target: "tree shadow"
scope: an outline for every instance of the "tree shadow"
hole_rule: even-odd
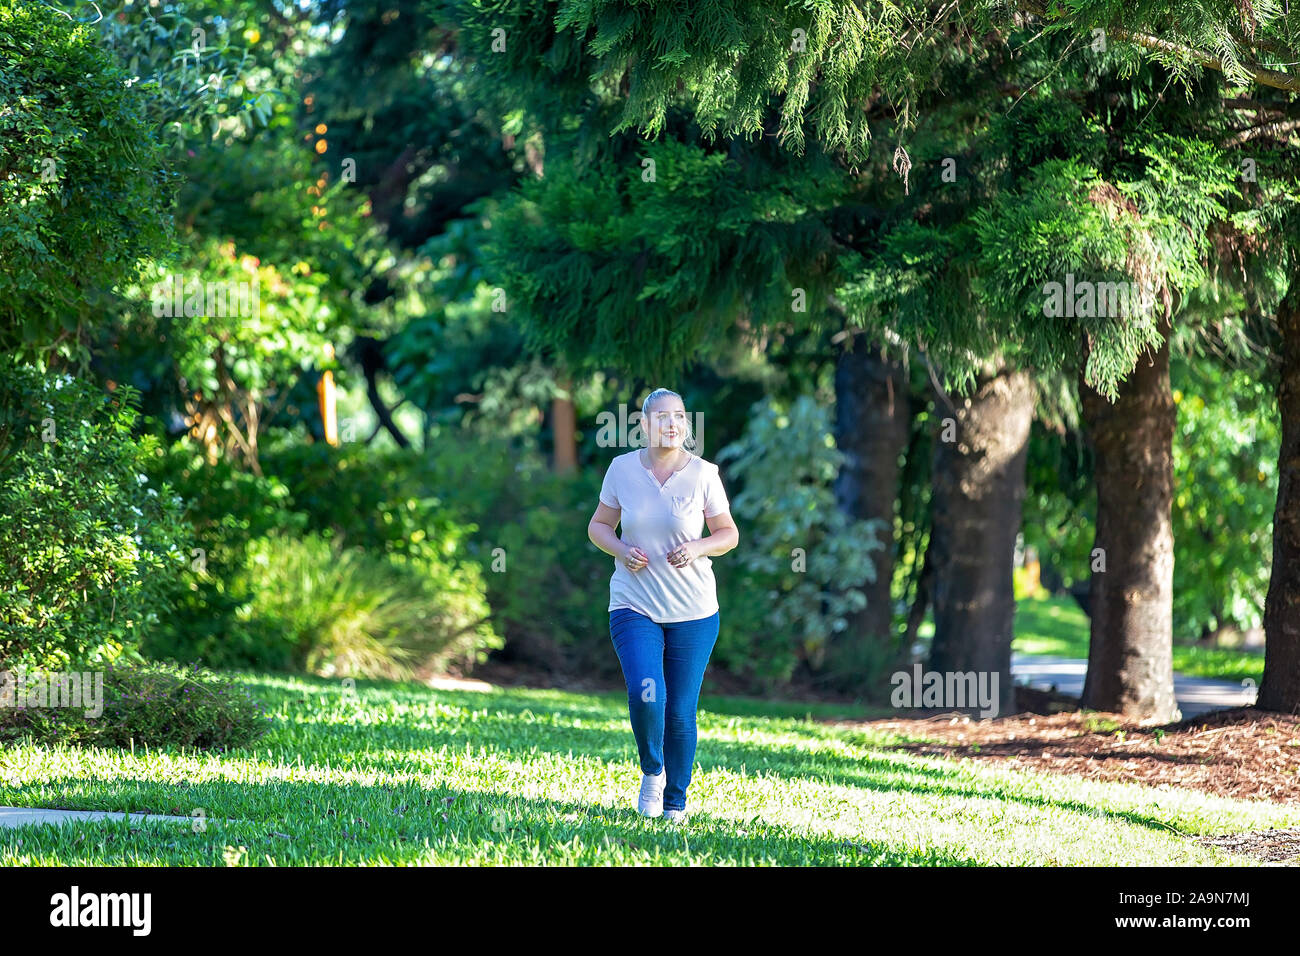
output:
[[[426,722],[410,714],[398,722],[360,724],[342,721],[337,710],[323,710],[298,716],[293,725],[311,724],[316,745],[304,750],[302,740],[287,734],[280,740],[281,722],[264,739],[244,750],[254,754],[270,745],[314,759],[319,752],[332,764],[340,754],[360,755],[347,763],[349,770],[431,774],[439,769],[431,751],[464,749],[466,743],[526,762],[540,752],[557,754],[578,753],[610,765],[627,764],[636,773],[635,742],[624,710],[610,714],[609,706],[587,705],[564,697],[589,698],[596,695],[519,688],[492,692],[441,690],[433,692],[419,684],[398,685],[377,681],[370,685],[401,697],[414,706],[442,704],[464,708],[467,714],[455,717],[438,716],[432,709]],[[704,739],[697,750],[696,763],[703,770],[719,769],[736,773],[757,773],[786,780],[804,780],[876,791],[1008,801],[1036,807],[1055,807],[1094,816],[1098,810],[1078,800],[1007,793],[1001,781],[953,783],[953,770],[906,758],[908,745],[869,742],[857,744],[880,751],[880,756],[857,757],[826,751],[810,752],[797,744],[750,744]],[[1159,832],[1179,832],[1160,820],[1137,810],[1107,811],[1108,816]],[[604,695],[615,706],[626,704],[625,692]],[[622,723],[617,727],[583,727],[579,722]],[[267,687],[277,696],[292,698],[297,691]],[[474,719],[474,712],[488,711],[488,720]],[[525,716],[540,718],[535,724],[522,720]],[[357,691],[364,692],[364,682],[358,682]]]
[[[523,706],[518,712],[546,713],[555,723],[513,723],[506,720],[440,720],[422,726],[402,725],[402,731],[383,738],[387,725],[319,724],[312,732],[335,742],[328,749],[333,753],[384,750],[403,753],[402,757],[375,756],[363,759],[355,766],[395,773],[436,773],[436,753],[442,749],[461,750],[468,743],[525,763],[540,752],[562,755],[572,753],[613,765],[624,764],[636,768],[635,742],[630,728],[584,727],[564,722],[564,718],[591,719],[589,709],[560,708],[552,712]],[[797,744],[749,744],[703,739],[697,749],[696,764],[703,770],[719,769],[737,773],[758,773],[784,780],[802,780],[882,792],[899,792],[1011,802],[1037,807],[1056,807],[1086,814],[1095,814],[1095,809],[1078,800],[1011,793],[1000,781],[953,783],[953,769],[919,761],[894,744],[861,744],[878,750],[879,755],[853,756],[825,750],[812,752]],[[1109,816],[1157,831],[1170,832],[1172,827],[1155,817],[1136,810],[1108,811]],[[598,712],[604,724],[612,720],[607,712]],[[418,737],[419,745],[412,748],[412,734]]]
[[[440,786],[427,789],[413,782],[379,786],[275,781],[275,799],[250,809],[249,802],[264,785],[207,780],[159,800],[156,780],[120,778],[114,796],[104,795],[104,782],[65,777],[42,783],[42,790],[58,789],[67,808],[160,813],[176,809],[176,802],[204,807],[209,818],[200,832],[177,822],[93,821],[0,828],[0,853],[58,854],[63,865],[148,865],[161,859],[164,865],[222,865],[231,847],[244,847],[246,862],[265,863],[267,854],[279,865],[437,864],[431,859],[435,847],[450,856],[499,855],[502,863],[516,863],[575,844],[572,863],[611,863],[599,855],[620,846],[641,854],[620,864],[680,863],[663,855],[686,852],[692,862],[797,865],[978,866],[979,860],[940,849],[923,850],[888,841],[859,841],[794,834],[784,827],[760,823],[741,825],[697,811],[684,826],[593,803],[522,797],[507,793]]]

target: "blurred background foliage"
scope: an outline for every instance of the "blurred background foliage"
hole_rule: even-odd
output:
[[[546,102],[492,86],[492,70],[468,71],[457,29],[438,6],[417,0],[336,0],[305,6],[258,1],[103,4],[103,20],[83,24],[42,5],[0,0],[3,108],[0,116],[0,346],[22,359],[3,368],[0,432],[0,657],[42,663],[120,655],[347,676],[467,674],[489,659],[617,681],[606,612],[611,561],[585,538],[606,465],[625,448],[602,445],[598,415],[634,413],[649,388],[670,385],[703,417],[703,456],[721,463],[742,547],[715,562],[724,622],[714,662],[740,688],[773,695],[796,685],[859,692],[905,661],[927,551],[936,385],[928,357],[911,352],[903,374],[912,409],[892,525],[848,519],[834,504],[837,326],[822,308],[796,309],[839,288],[850,310],[892,309],[926,329],[947,321],[977,342],[985,330],[952,304],[970,292],[950,271],[981,234],[1024,239],[1050,215],[1030,202],[1044,193],[1004,191],[982,218],[948,229],[954,209],[931,208],[929,225],[882,220],[900,187],[896,175],[860,177],[815,149],[791,158],[769,140],[710,139],[695,121],[668,110],[663,141],[595,135],[617,99],[598,82],[557,81]],[[1180,423],[1175,441],[1175,640],[1259,626],[1268,581],[1279,434],[1272,398],[1274,369],[1228,333],[1260,304],[1214,293],[1188,306],[1206,332],[1179,340],[1172,376]],[[1060,401],[1043,400],[1029,440],[1022,541],[1042,571],[1017,570],[1018,589],[1067,596],[1087,580],[1096,504],[1090,450],[1069,414],[1071,383]],[[990,133],[989,180],[1004,151],[1049,171],[1052,196],[1092,183],[1102,134],[1058,101],[1030,105]],[[156,282],[256,282],[261,306],[255,315],[155,315]],[[843,632],[879,551],[889,551],[894,634],[876,646],[846,640]],[[982,259],[989,300],[1020,310],[1025,262],[1006,238],[998,261]],[[1111,268],[1124,258],[1094,209],[1058,226]],[[1150,190],[1204,166],[1198,197],[1212,204],[1226,172],[1182,149],[1177,174],[1132,182]],[[337,388],[339,442],[328,442],[319,391],[327,375]],[[553,47],[536,53],[557,73],[573,66]],[[575,421],[572,449],[557,447],[557,421]],[[1054,154],[1065,131],[1079,140],[1069,161]],[[1108,330],[1131,352],[1140,344],[1132,330]],[[58,443],[40,440],[44,419],[56,422]],[[54,159],[58,181],[41,180],[44,159]],[[1190,282],[1214,284],[1180,259]]]

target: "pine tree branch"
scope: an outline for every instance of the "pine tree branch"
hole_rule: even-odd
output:
[[[1261,124],[1241,131],[1223,141],[1221,145],[1226,148],[1244,143],[1251,139],[1263,136],[1274,136],[1292,131],[1300,127],[1300,119],[1292,119]]]
[[[1258,99],[1242,98],[1225,98],[1222,102],[1226,109],[1250,112],[1272,113],[1289,117],[1300,116],[1300,103],[1276,102],[1266,102]]]
[[[1220,59],[1208,53],[1180,43],[1166,40],[1150,34],[1117,27],[1108,27],[1105,32],[1116,39],[1128,41],[1149,50],[1186,57],[1205,67],[1223,73],[1224,69]],[[1300,93],[1300,76],[1272,69],[1253,62],[1243,61],[1241,66],[1259,85]],[[1050,19],[1043,3],[1038,0],[1019,0],[1018,6],[1023,12],[1045,19]],[[1247,45],[1263,49],[1271,45],[1271,41],[1243,41]]]
[[[1164,40],[1154,36],[1118,28],[1111,28],[1106,31],[1117,39],[1129,41],[1150,50],[1186,56],[1194,60],[1204,67],[1224,73],[1220,59],[1182,44]],[[1259,85],[1268,86],[1293,92],[1300,92],[1300,76],[1275,70],[1250,62],[1243,61],[1242,67]]]

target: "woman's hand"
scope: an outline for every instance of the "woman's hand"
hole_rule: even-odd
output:
[[[671,565],[677,568],[685,568],[700,555],[700,543],[699,539],[685,542],[667,555],[667,559]]]
[[[626,567],[632,571],[638,570],[648,565],[648,557],[640,548],[633,545],[629,545],[624,547],[621,559]]]

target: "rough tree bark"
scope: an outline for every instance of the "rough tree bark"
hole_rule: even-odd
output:
[[[954,409],[941,397],[936,409],[940,420],[934,448],[932,514],[934,522],[927,560],[932,563],[932,596],[935,630],[928,666],[930,670],[945,673],[974,671],[998,675],[998,714],[1013,713],[1015,697],[1010,666],[1015,605],[1012,576],[1015,542],[1021,523],[1028,439],[1036,398],[1035,385],[1027,372],[991,368],[977,380],[975,391],[967,397],[953,397]]]
[[[1165,344],[1141,356],[1134,371],[1121,385],[1114,405],[1080,378],[1079,389],[1088,438],[1095,452],[1094,470],[1098,501],[1089,604],[1091,647],[1082,701],[1085,707],[1163,723],[1176,718],[1172,665],[1173,538],[1171,520],[1173,482],[1172,443],[1177,418],[1169,381],[1169,318],[1164,311],[1159,328]]]
[[[1286,296],[1278,309],[1277,321],[1281,335],[1281,373],[1277,395],[1282,428],[1278,473],[1278,490],[1273,522],[1273,559],[1264,617],[1265,641],[1265,664],[1257,705],[1261,709],[1300,714],[1300,275],[1293,276]]]
[[[903,365],[887,358],[881,348],[859,339],[851,350],[844,349],[838,354],[835,375],[836,410],[835,439],[845,459],[835,479],[834,492],[838,509],[853,519],[880,519],[885,531],[879,536],[886,547],[874,553],[875,581],[863,581],[858,586],[868,598],[866,608],[851,617],[843,641],[891,641],[894,507],[898,495],[899,459],[908,442],[910,422],[909,382]]]

